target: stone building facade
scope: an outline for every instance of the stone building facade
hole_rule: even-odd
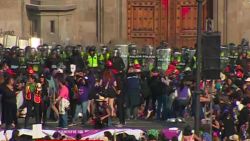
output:
[[[135,41],[129,34],[128,17],[131,17],[128,6],[130,2],[138,2],[140,6],[139,0],[0,0],[0,34],[14,34],[24,39],[34,36],[42,38],[44,43],[55,44],[81,44],[110,43],[125,43],[136,42],[136,41],[144,43],[154,37],[149,36],[144,41],[140,36]],[[212,9],[209,7],[212,12],[212,18],[214,22],[214,30],[221,32],[223,44],[234,42],[235,43],[239,43],[242,38],[250,39],[250,20],[249,16],[250,4],[249,0],[204,0],[204,3],[212,1]],[[165,40],[171,43],[174,48],[177,44],[174,37],[179,35],[173,30],[171,23],[175,23],[176,15],[178,9],[177,5],[181,3],[196,1],[197,0],[156,0],[161,5],[168,6],[167,17],[162,17],[169,20],[165,21],[169,23],[165,28],[167,29],[166,34],[157,40],[154,41],[154,45],[158,45],[161,40]],[[146,3],[153,0],[141,0],[141,1]],[[152,20],[157,20],[157,14],[156,17]],[[159,33],[163,35],[165,33]]]

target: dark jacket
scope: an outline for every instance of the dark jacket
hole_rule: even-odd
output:
[[[7,86],[3,86],[2,89],[3,98],[2,96],[2,102],[8,104],[16,104],[16,96],[15,92],[10,90]]]
[[[149,86],[149,80],[147,79],[145,79],[141,81],[141,92],[144,98],[151,96],[151,90]]]
[[[71,57],[69,62],[71,63],[69,64],[75,64],[77,66],[77,70],[82,70],[84,67],[84,63],[82,58],[80,54],[81,53],[77,54],[79,53],[76,53],[71,56],[73,57]]]
[[[161,83],[161,78],[159,77],[152,77],[150,80],[150,81],[149,85],[153,96],[158,96],[162,95],[166,93],[166,88],[165,90],[166,85],[162,82]]]
[[[113,64],[113,68],[119,71],[120,71],[124,70],[125,66],[123,59],[120,57],[113,57],[112,60]]]

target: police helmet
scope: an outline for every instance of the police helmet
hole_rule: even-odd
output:
[[[20,56],[20,57],[25,55],[25,53],[24,49],[19,49],[18,52],[18,56]]]
[[[10,50],[12,54],[15,54],[19,48],[18,46],[13,46]]]
[[[95,52],[96,51],[96,47],[95,46],[91,46],[89,49],[89,52]]]
[[[37,48],[37,51],[41,51],[40,52],[44,51],[44,46],[43,45],[39,45]]]
[[[27,53],[31,51],[31,46],[26,46],[25,49],[25,53]]]

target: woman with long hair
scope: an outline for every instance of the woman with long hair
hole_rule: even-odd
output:
[[[3,110],[3,116],[5,120],[6,125],[6,129],[13,128],[17,126],[17,112],[16,99],[16,95],[14,87],[14,82],[15,84],[14,78],[11,76],[7,76],[7,79],[6,77],[5,82],[2,88],[2,92],[3,96],[2,98]]]
[[[116,97],[116,91],[117,83],[113,74],[111,71],[112,70],[105,70],[103,74],[103,76],[101,82],[102,85],[104,89],[105,97],[107,98],[108,102],[108,104],[111,108],[111,117],[112,117],[116,116],[115,111],[114,104],[114,100]]]
[[[68,125],[68,121],[67,110],[69,107],[69,91],[66,85],[66,82],[64,78],[62,77],[58,77],[57,79],[59,88],[58,95],[58,96],[55,101],[54,104],[59,103],[59,127],[63,128],[67,128]]]
[[[48,81],[46,79],[44,74],[41,74],[39,80],[39,81],[41,85],[42,91],[41,89],[42,95],[42,108],[41,106],[42,112],[42,121],[43,125],[45,125],[47,120],[47,111],[50,105],[50,100],[48,92],[49,86]]]

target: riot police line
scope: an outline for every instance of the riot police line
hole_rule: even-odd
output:
[[[55,69],[59,68],[64,69],[69,68],[69,58],[75,53],[79,53],[83,61],[85,68],[94,66],[88,64],[89,60],[88,59],[90,51],[93,50],[99,64],[99,68],[104,69],[103,62],[104,62],[111,58],[112,55],[117,51],[120,56],[123,60],[125,64],[126,68],[134,64],[141,64],[143,71],[149,71],[155,67],[160,70],[166,70],[170,62],[177,59],[180,70],[183,67],[191,61],[195,53],[195,49],[181,48],[183,49],[175,50],[170,48],[166,45],[162,44],[156,48],[148,45],[142,48],[137,48],[135,44],[123,45],[116,45],[112,48],[105,45],[98,48],[94,46],[88,46],[84,47],[80,45],[74,46],[67,46],[57,45],[53,47],[46,44],[41,45],[35,48],[28,46],[24,49],[19,48],[18,46],[14,46],[11,48],[6,48],[0,44],[0,63],[4,62],[8,63],[11,69],[18,73],[23,73],[28,67],[32,67],[35,72],[41,72],[41,68],[47,67],[51,69]],[[249,47],[246,40],[242,40],[242,45],[237,46],[231,42],[228,46],[221,46],[221,55],[222,65],[224,68],[226,64],[230,62],[234,64],[239,52],[247,52],[249,55]],[[53,56],[57,56],[54,58],[58,64],[47,64],[49,59],[53,59]],[[96,63],[94,67],[97,67]]]
[[[18,73],[23,73],[28,67],[32,67],[35,72],[42,72],[41,68],[47,67],[51,69],[55,69],[59,68],[64,69],[69,68],[69,59],[73,56],[74,52],[79,53],[84,62],[83,62],[85,67],[94,67],[87,64],[89,61],[88,59],[90,51],[93,50],[95,55],[98,59],[99,67],[103,70],[103,62],[111,58],[115,51],[118,51],[118,54],[122,57],[126,67],[135,63],[139,63],[143,68],[143,70],[148,71],[152,69],[153,67],[157,66],[157,68],[166,70],[166,66],[174,59],[179,58],[179,61],[182,61],[182,56],[186,56],[183,54],[188,54],[189,59],[192,58],[192,54],[194,54],[194,50],[186,50],[180,53],[173,53],[170,48],[161,48],[156,50],[148,45],[144,48],[151,48],[143,51],[139,52],[139,48],[133,47],[129,45],[122,46],[118,45],[112,50],[106,46],[100,47],[99,52],[95,46],[91,46],[83,47],[79,45],[77,46],[68,46],[64,47],[60,45],[56,45],[56,46],[52,48],[45,44],[33,49],[32,47],[28,46],[24,49],[19,48],[18,46],[14,46],[11,48],[6,48],[2,45],[0,45],[0,55],[1,53],[0,63],[4,63],[4,62],[8,63],[11,69]],[[52,64],[49,63],[52,63],[47,61],[55,59]],[[147,64],[149,60],[149,64]],[[129,49],[122,49],[127,48]]]

